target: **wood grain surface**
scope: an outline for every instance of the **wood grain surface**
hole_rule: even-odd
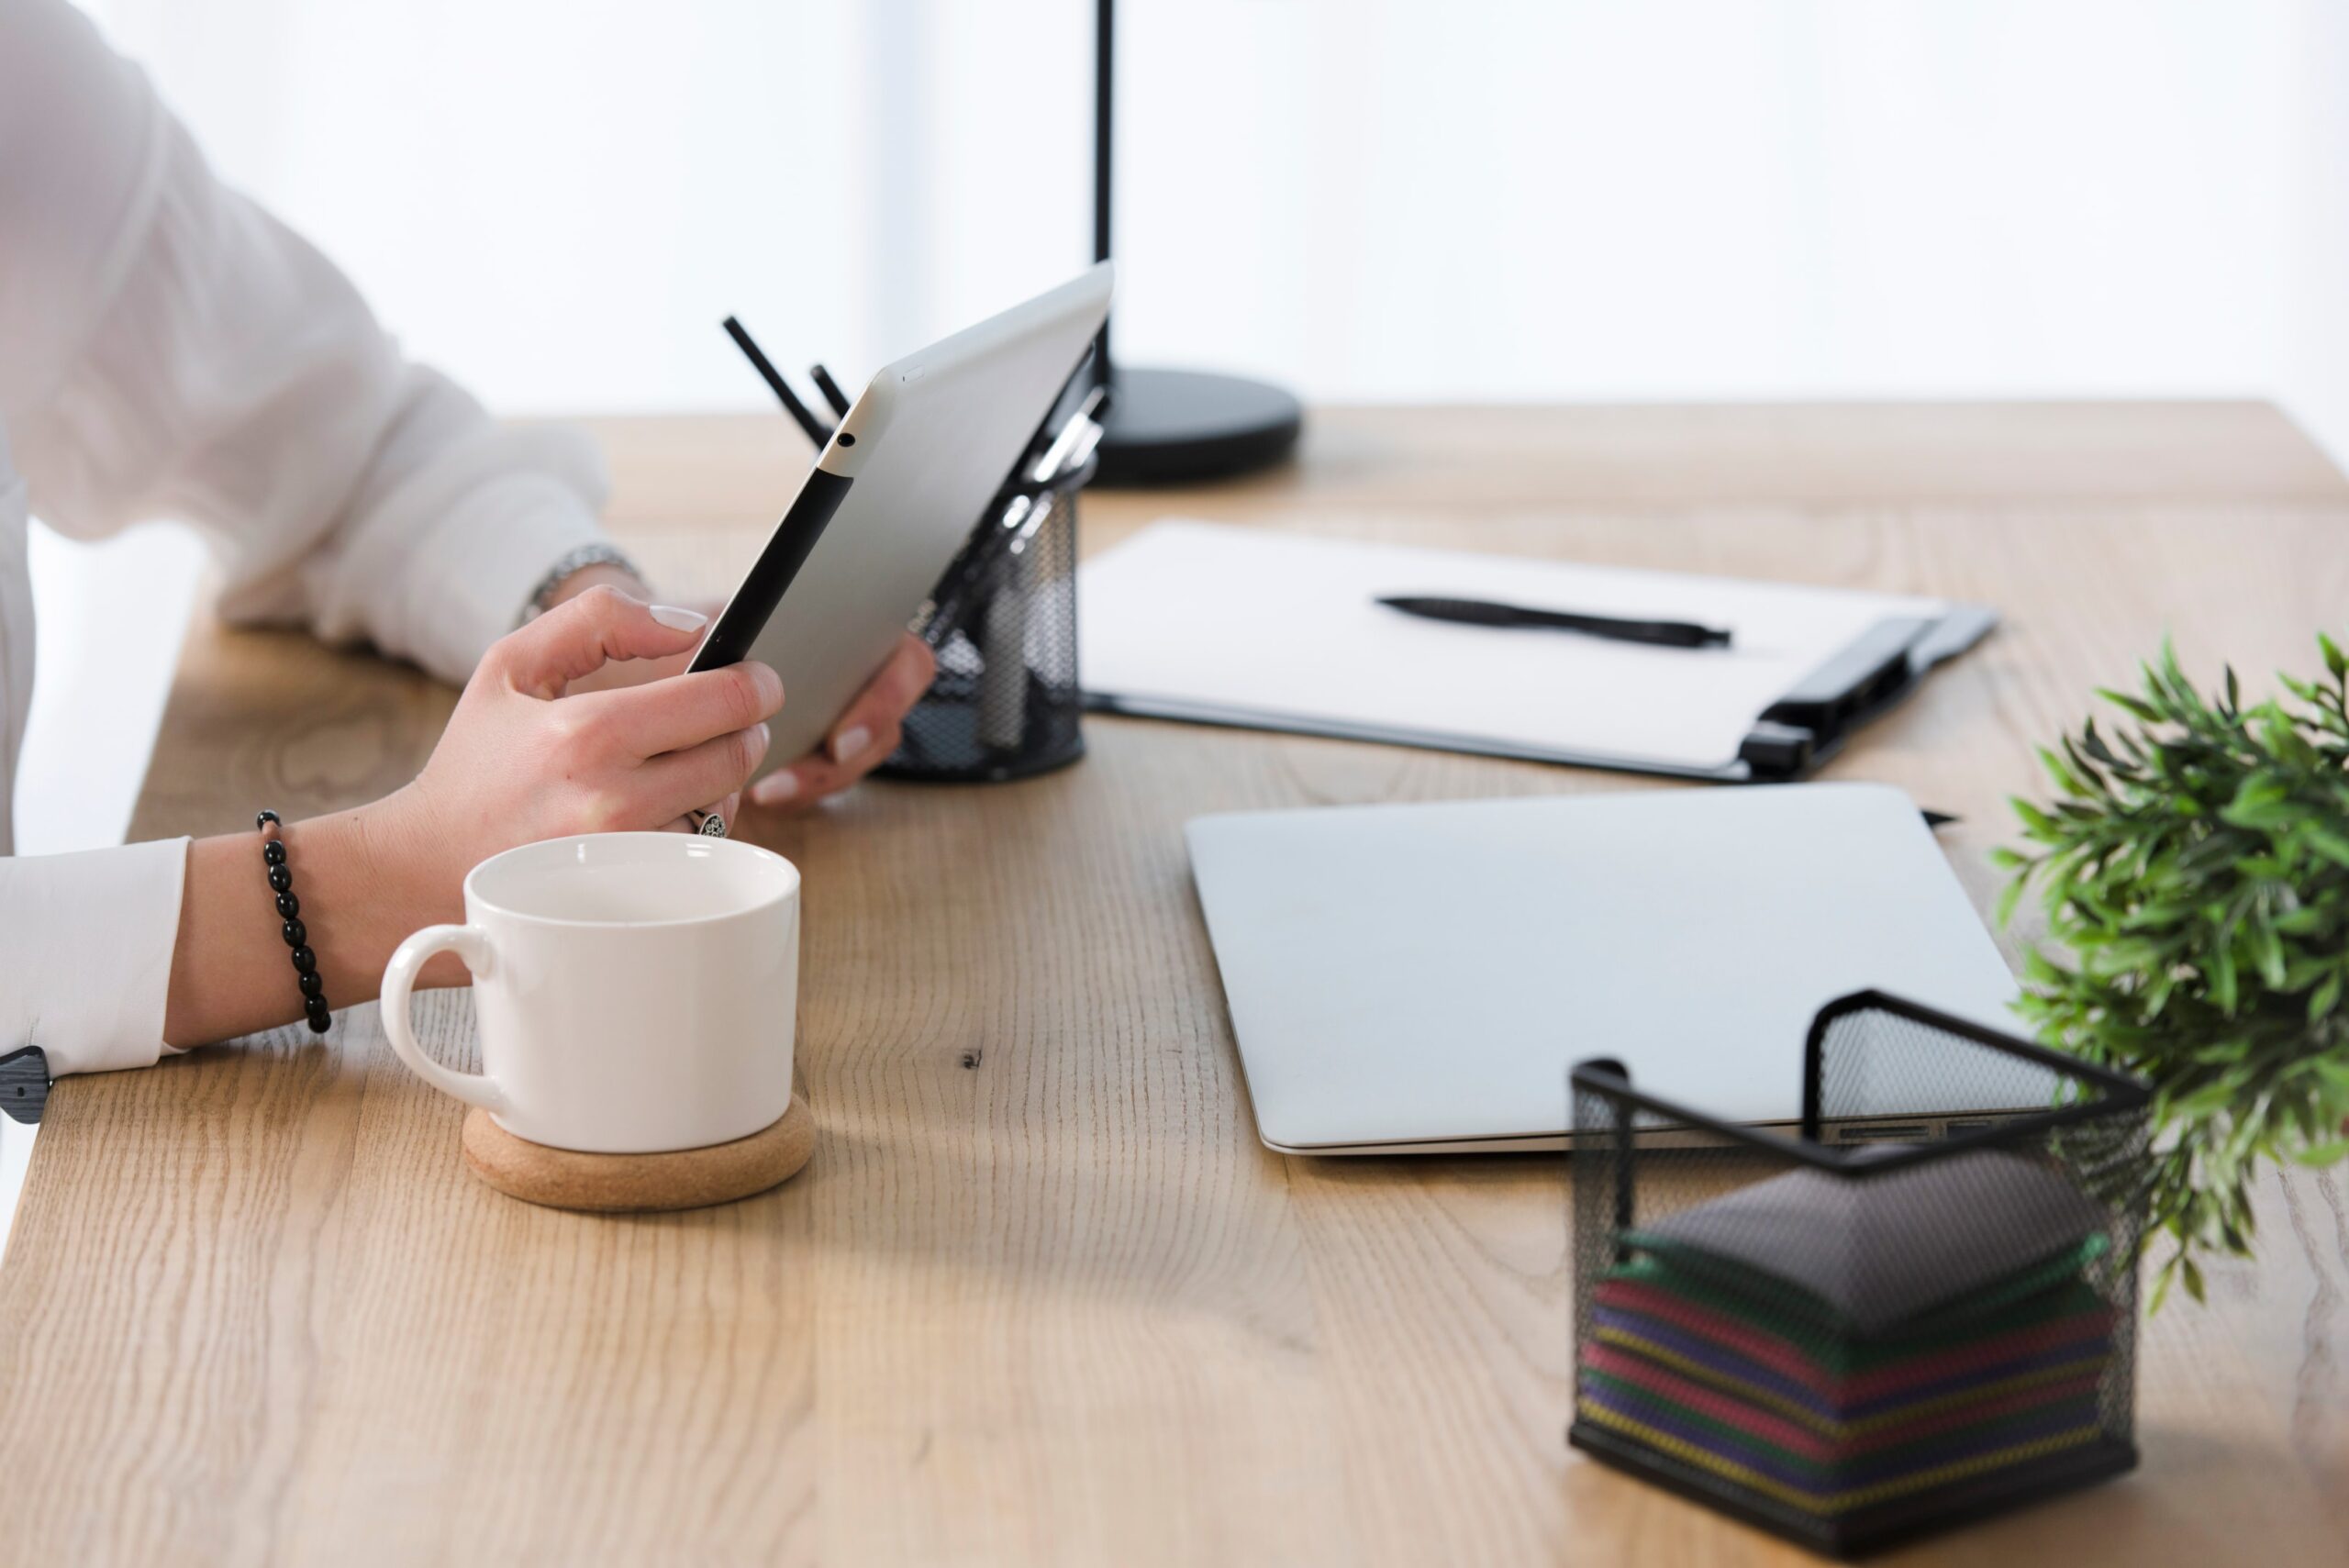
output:
[[[1556,1156],[1322,1160],[1275,1156],[1258,1144],[1178,832],[1186,817],[1232,807],[1688,786],[1370,745],[1097,718],[1080,767],[1014,786],[866,786],[811,818],[748,817],[741,831],[796,860],[807,876],[800,1075],[821,1128],[813,1162],[785,1187],[729,1208],[600,1218],[509,1202],[464,1173],[458,1106],[403,1072],[363,1006],[321,1045],[297,1029],[56,1090],[0,1277],[0,1560],[35,1563],[1738,1563],[1800,1561],[1798,1552],[1570,1454],[1566,1191]],[[1886,780],[1964,819],[1944,842],[1986,906],[2007,793],[2036,789],[2030,752],[2171,631],[2190,669],[2298,667],[2349,602],[2349,484],[2272,408],[2215,405],[1319,411],[1295,471],[1207,492],[1085,498],[1089,549],[1170,511],[1363,537],[1950,595],[2001,605],[2007,625],[1839,759],[1827,776]],[[2262,1260],[2212,1271],[2210,1307],[2167,1307],[2143,1338],[2139,1473],[2117,1484],[1898,1554],[1903,1562],[2338,1563],[2349,1517],[2349,1190],[2338,1173],[2270,1181],[2261,1194]],[[306,811],[363,799],[408,777],[429,750],[451,695],[374,660],[197,621],[134,825],[137,835],[235,829],[260,800]],[[608,421],[617,527],[675,590],[721,591],[785,500],[807,453],[779,419]],[[445,1059],[471,1054],[468,997],[422,998],[418,1027]],[[1574,1036],[1570,957],[1561,961],[1560,1062],[1604,1046]]]

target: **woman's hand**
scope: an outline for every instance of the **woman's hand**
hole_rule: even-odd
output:
[[[803,809],[854,784],[892,754],[900,743],[904,717],[931,685],[936,671],[935,657],[926,644],[909,634],[903,637],[888,661],[834,722],[822,750],[756,781],[748,793],[753,805]]]
[[[751,801],[759,806],[802,810],[855,784],[895,751],[901,739],[903,719],[930,687],[936,674],[935,658],[927,645],[907,634],[887,662],[830,727],[824,748],[759,781],[748,791]],[[690,661],[692,648],[672,657],[612,663],[573,685],[573,690],[611,689],[660,680],[683,671]],[[557,589],[556,600],[595,585],[617,587],[628,594],[649,598],[651,591],[625,571],[606,564],[585,568]],[[721,601],[692,601],[691,608],[713,618],[723,607]],[[735,820],[734,802],[725,803],[728,821]]]
[[[773,669],[754,662],[619,689],[582,693],[573,687],[606,667],[679,657],[696,645],[707,619],[696,612],[649,605],[606,585],[581,594],[494,645],[477,669],[421,775],[396,792],[367,806],[285,826],[302,932],[330,1004],[340,1008],[374,997],[392,949],[419,927],[462,919],[462,879],[478,862],[516,845],[583,832],[682,828],[685,813],[727,800],[745,784],[767,749],[767,719],[780,709],[784,691]],[[280,938],[282,911],[261,871],[256,837],[248,832],[196,840],[189,851],[162,1038],[181,1048],[239,1035],[299,1018],[301,1004]],[[463,984],[463,968],[445,955],[425,967],[423,984]]]
[[[469,683],[431,758],[415,782],[369,809],[382,831],[420,862],[440,865],[439,878],[452,893],[473,864],[507,847],[568,834],[684,827],[686,812],[724,805],[741,788],[767,749],[767,724],[785,698],[774,671],[756,662],[617,689],[577,691],[573,686],[612,667],[681,657],[697,644],[707,618],[695,610],[648,605],[609,586],[597,586],[564,602],[492,647]]]

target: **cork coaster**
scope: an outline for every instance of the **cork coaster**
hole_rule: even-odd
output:
[[[473,1108],[465,1118],[462,1141],[467,1164],[486,1184],[519,1200],[567,1209],[603,1212],[685,1209],[729,1203],[769,1189],[794,1175],[808,1162],[814,1147],[816,1126],[807,1100],[795,1094],[785,1116],[764,1129],[731,1142],[697,1149],[646,1154],[592,1153],[550,1148],[525,1140],[498,1125],[484,1109]]]

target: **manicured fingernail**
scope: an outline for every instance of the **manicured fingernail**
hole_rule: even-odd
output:
[[[797,793],[798,782],[796,772],[783,768],[752,784],[750,794],[754,803],[764,806],[777,805],[789,800]]]
[[[649,606],[651,615],[660,624],[670,628],[684,631],[699,629],[707,623],[708,618],[706,615],[686,607],[657,604]]]
[[[859,725],[841,733],[833,742],[832,754],[835,762],[844,763],[861,756],[870,745],[873,738],[869,729]]]
[[[763,758],[769,747],[771,740],[771,731],[768,724],[763,721],[753,727],[756,754]]]

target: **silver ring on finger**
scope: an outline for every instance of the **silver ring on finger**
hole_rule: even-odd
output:
[[[701,836],[722,839],[729,836],[729,827],[722,814],[714,809],[707,811],[689,810],[686,816],[695,832]]]

